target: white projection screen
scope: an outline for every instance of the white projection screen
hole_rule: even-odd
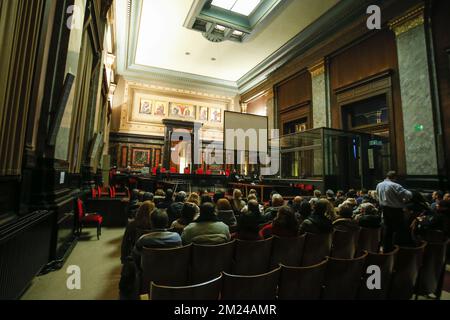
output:
[[[269,136],[268,127],[268,117],[228,111],[225,111],[224,116],[224,149],[227,150],[267,152],[267,148]]]

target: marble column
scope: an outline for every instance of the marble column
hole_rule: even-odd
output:
[[[311,74],[312,86],[312,104],[313,124],[313,128],[329,127],[328,119],[329,119],[328,113],[327,92],[326,77],[324,60],[323,59],[308,69]],[[313,152],[313,176],[321,176],[323,171],[323,154],[322,149],[315,149]]]
[[[420,7],[391,22],[390,27],[395,33],[396,37],[402,105],[405,143],[406,169],[408,175],[437,175],[438,170],[434,123],[430,74],[427,51],[426,32],[424,22],[424,8]]]
[[[326,127],[328,126],[327,119],[327,111],[328,113],[327,101],[326,78],[324,60],[322,60],[316,64],[309,69],[311,74],[312,82],[312,96],[313,124],[313,128]]]

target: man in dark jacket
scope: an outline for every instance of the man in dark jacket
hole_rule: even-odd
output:
[[[299,229],[301,235],[302,234],[307,232],[310,233],[328,233],[332,232],[333,226],[332,228],[332,223],[325,215],[327,211],[327,203],[328,201],[324,199],[320,199],[316,204],[313,212],[308,218],[304,220]]]
[[[173,222],[181,217],[181,213],[187,196],[186,192],[182,191],[181,191],[176,194],[175,198],[175,202],[174,202],[168,206],[167,212],[169,220],[169,225],[168,223],[169,227]]]

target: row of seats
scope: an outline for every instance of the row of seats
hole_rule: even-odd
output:
[[[342,259],[327,257],[317,264],[305,267],[294,267],[281,264],[271,271],[255,275],[238,275],[223,271],[217,274],[208,281],[192,285],[185,286],[187,275],[182,272],[184,265],[174,265],[174,259],[170,268],[162,259],[157,269],[154,265],[150,289],[150,299],[155,300],[181,300],[185,299],[196,300],[251,300],[280,299],[285,300],[322,299],[409,299],[415,294],[437,293],[440,289],[445,268],[445,254],[447,242],[428,243],[424,241],[416,248],[396,247],[394,251],[386,254],[365,252],[359,257],[351,259]],[[214,268],[217,264],[217,255],[213,254],[217,246],[205,246],[196,244],[177,249],[167,249],[166,253],[173,250],[178,251],[176,255],[183,257],[183,251],[192,253],[192,267],[202,267],[199,263],[207,264],[202,269]],[[371,289],[366,283],[368,282],[377,287],[377,283],[367,278],[372,274],[366,272],[371,265],[377,265],[380,269],[380,288]],[[208,260],[211,264],[200,258],[200,254],[209,253]],[[161,272],[163,269],[174,277],[164,277]],[[195,270],[194,274],[198,274],[200,270]],[[159,249],[147,249],[153,251]]]
[[[346,259],[330,257],[324,262],[324,257],[332,255],[333,249],[329,244],[330,235],[307,234],[297,238],[281,238],[275,237],[260,241],[247,241],[235,240],[229,243],[211,246],[194,244],[174,249],[144,249],[141,261],[141,293],[148,293],[151,281],[160,286],[185,286],[192,283],[195,289],[200,282],[208,284],[222,272],[224,279],[235,277],[249,280],[274,276],[269,270],[277,269],[280,264],[285,265],[281,271],[280,282],[285,278],[282,274],[292,274],[284,286],[280,284],[280,288],[285,288],[289,283],[293,286],[290,290],[292,299],[308,298],[317,299],[320,291],[320,297],[338,296],[353,299],[355,291],[363,298],[373,298],[384,299],[388,297],[396,299],[409,299],[414,291],[417,278],[422,269],[417,293],[425,294],[438,292],[442,280],[447,242],[430,242],[427,247],[425,242],[417,248],[400,248],[388,254],[364,251],[356,258]],[[359,290],[362,276],[369,265],[376,265],[380,267],[382,289],[373,291]],[[335,286],[328,285],[328,294],[323,295],[322,288],[324,284],[335,282],[340,284]],[[287,299],[290,295],[278,293],[279,298]],[[259,299],[259,295],[248,295],[252,299]],[[337,293],[330,294],[331,286]],[[394,280],[390,281],[392,273],[396,275]],[[341,290],[349,290],[343,296]],[[426,259],[422,267],[423,254]],[[321,280],[321,275],[329,277]],[[248,293],[253,290],[247,289],[243,290]],[[390,282],[393,289],[389,291]],[[313,288],[315,294],[310,293]]]
[[[111,186],[105,187],[98,186],[96,187],[91,188],[91,198],[94,199],[98,199],[104,197],[112,198],[121,197],[126,197],[130,198],[130,194],[129,189],[125,187],[122,191],[123,192],[117,191],[117,190],[116,186]]]

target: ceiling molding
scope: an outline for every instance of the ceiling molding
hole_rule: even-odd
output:
[[[307,27],[275,52],[237,81],[238,87],[241,94],[248,91],[254,87],[268,79],[271,74],[295,57],[299,55],[318,44],[330,36],[330,30],[334,31],[345,26],[350,22],[357,19],[366,14],[367,5],[373,4],[373,0],[347,0],[340,2],[330,9],[313,23]]]
[[[260,63],[237,81],[231,81],[171,70],[134,64],[135,62],[139,25],[130,21],[140,21],[143,0],[136,0],[132,1],[130,16],[118,13],[127,11],[128,0],[116,0],[117,20],[118,26],[117,31],[118,73],[126,78],[139,81],[163,84],[196,90],[206,90],[228,95],[233,94],[243,94],[268,79],[270,75],[297,56],[325,40],[330,36],[330,30],[337,30],[366,14],[367,5],[373,4],[374,0],[348,0],[339,2],[306,28]],[[194,0],[198,2],[205,2],[205,0]],[[194,13],[190,12],[189,17]]]
[[[186,88],[194,90],[206,90],[228,95],[238,95],[238,89],[237,82],[202,76],[188,73],[165,69],[135,64],[136,52],[139,35],[139,24],[135,23],[131,23],[131,21],[140,21],[142,10],[143,1],[139,0],[131,1],[130,16],[122,14],[128,11],[129,0],[116,0],[117,38],[117,52],[118,50],[117,69],[118,73],[128,79],[146,82],[158,82],[158,84]]]

